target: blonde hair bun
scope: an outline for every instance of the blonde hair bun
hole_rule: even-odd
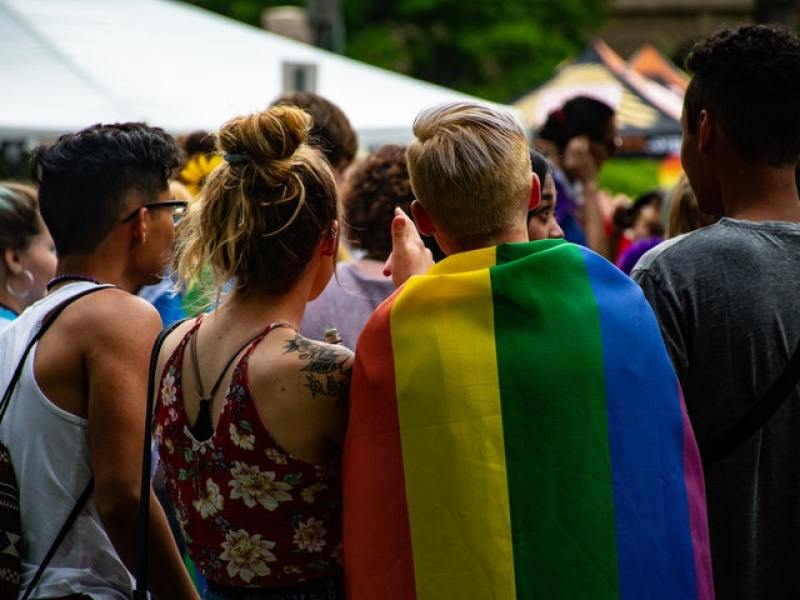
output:
[[[218,147],[225,155],[243,155],[248,158],[240,164],[251,165],[261,171],[271,179],[280,179],[291,169],[289,163],[294,155],[303,144],[307,142],[313,123],[310,115],[300,108],[289,106],[277,106],[262,112],[237,117],[224,124],[218,133]]]
[[[318,244],[338,215],[335,177],[327,161],[319,150],[308,144],[313,118],[301,108],[279,105],[259,113],[239,116],[224,124],[217,135],[217,147],[226,159],[208,177],[197,202],[193,204],[181,224],[176,265],[179,276],[186,282],[202,276],[209,264],[218,288],[233,278],[238,289],[250,288],[270,293],[284,293],[294,284],[313,255]],[[282,235],[290,227],[292,235]]]

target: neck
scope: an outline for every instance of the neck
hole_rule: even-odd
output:
[[[20,300],[8,292],[5,285],[7,279],[3,278],[0,282],[0,305],[1,305],[10,309],[19,315],[25,308],[21,300]]]
[[[727,178],[720,183],[720,190],[725,216],[738,219],[756,221],[777,221],[800,222],[800,202],[796,186],[793,168],[774,168],[766,167],[731,169]]]
[[[215,312],[215,316],[224,322],[230,322],[232,327],[249,330],[253,330],[272,322],[283,322],[288,324],[298,332],[303,318],[308,293],[297,286],[287,293],[279,295],[266,296],[262,293],[243,291],[238,290],[232,293]]]
[[[451,254],[495,246],[507,243],[529,242],[529,238],[527,229],[527,225],[524,222],[522,226],[515,227],[492,236],[483,237],[463,240],[458,243],[448,244],[450,251],[446,251],[447,255]]]
[[[73,255],[59,258],[56,272],[56,276],[69,275],[75,275],[89,277],[101,283],[109,283],[131,293],[136,293],[143,285],[139,280],[127,273],[123,266],[119,266],[118,261],[114,261],[111,257],[91,254],[87,255]]]

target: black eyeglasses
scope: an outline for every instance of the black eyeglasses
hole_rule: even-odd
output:
[[[124,224],[135,218],[141,208],[151,209],[154,208],[172,208],[172,213],[173,221],[177,223],[182,217],[186,211],[188,202],[175,200],[148,203],[137,208],[122,220]]]

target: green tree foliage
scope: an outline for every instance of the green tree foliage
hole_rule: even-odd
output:
[[[344,13],[347,30],[347,53],[352,57],[493,100],[509,101],[549,78],[558,63],[581,48],[586,34],[596,29],[606,14],[607,2],[602,0],[503,0],[499,3],[480,0],[344,0]]]
[[[613,192],[625,194],[633,199],[642,194],[659,186],[659,176],[660,161],[653,159],[616,158],[606,162],[599,174],[599,182],[600,186]]]
[[[496,2],[484,0],[341,0],[347,40],[346,54],[353,58],[496,101],[510,101],[550,77],[557,63],[581,49],[586,36],[597,29],[606,15],[608,0],[503,0]],[[257,24],[263,7],[280,4],[303,4],[302,0],[296,2],[252,0],[188,0],[192,3],[252,24]]]

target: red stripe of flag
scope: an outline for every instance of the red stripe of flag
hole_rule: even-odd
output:
[[[413,600],[416,596],[410,531],[397,407],[390,320],[395,295],[377,309],[358,341],[358,354],[354,368],[350,400],[350,413],[343,460],[344,507],[344,550],[348,600]],[[358,357],[368,356],[366,363]]]

